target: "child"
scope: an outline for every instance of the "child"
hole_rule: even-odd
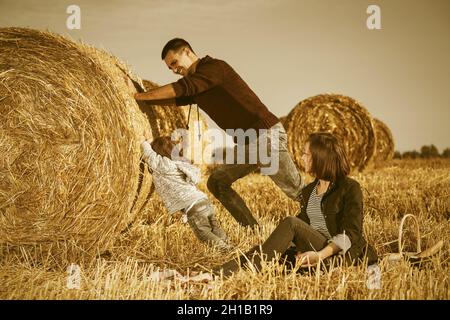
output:
[[[215,246],[220,250],[224,252],[231,250],[232,248],[227,242],[227,238],[224,231],[220,228],[215,217],[214,208],[207,198],[206,194],[197,189],[196,184],[200,183],[200,170],[186,159],[180,160],[172,160],[172,150],[175,150],[175,144],[168,135],[155,139],[151,144],[147,141],[142,142],[143,154],[143,158],[147,163],[152,172],[155,189],[162,199],[170,214],[174,213],[180,210],[184,212],[187,216],[188,223],[199,240]]]

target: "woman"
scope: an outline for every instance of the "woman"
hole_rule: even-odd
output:
[[[300,198],[301,207],[300,212],[296,217],[291,216],[284,219],[261,246],[262,255],[259,251],[259,245],[253,248],[238,260],[234,260],[214,269],[215,273],[223,272],[224,276],[228,276],[252,260],[254,267],[261,269],[261,255],[269,261],[279,254],[285,255],[289,252],[295,251],[296,261],[302,267],[308,267],[316,265],[320,260],[324,260],[336,254],[343,255],[348,263],[360,262],[366,255],[369,265],[377,262],[377,256],[375,252],[366,242],[362,235],[363,215],[363,198],[361,188],[358,182],[348,177],[350,169],[348,160],[343,147],[333,134],[327,133],[312,133],[305,144],[302,159],[304,163],[305,171],[317,178],[302,190]],[[292,242],[296,246],[290,249]]]

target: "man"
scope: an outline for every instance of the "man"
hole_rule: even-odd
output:
[[[287,148],[287,134],[276,116],[271,113],[244,81],[226,62],[206,56],[199,59],[187,41],[179,38],[171,39],[164,47],[161,56],[170,70],[184,77],[176,82],[142,93],[135,93],[135,100],[150,100],[152,104],[169,105],[179,105],[196,104],[203,110],[224,130],[230,129],[255,130],[265,133],[257,136],[256,140],[261,141],[263,135],[267,142],[268,149],[277,152],[279,162],[277,171],[269,177],[281,188],[286,195],[293,199],[297,199],[304,184],[291,158]],[[254,227],[258,224],[241,197],[235,192],[231,186],[235,181],[265,166],[258,159],[257,164],[247,160],[244,164],[237,163],[220,165],[210,176],[207,183],[208,188],[241,225]],[[246,144],[246,153],[250,151],[244,137],[244,142],[237,140],[241,144]]]

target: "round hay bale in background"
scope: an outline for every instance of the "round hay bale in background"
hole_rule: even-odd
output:
[[[395,145],[392,133],[388,126],[380,120],[373,118],[373,122],[375,131],[376,139],[376,149],[373,161],[377,163],[390,160],[393,158],[395,150]]]
[[[373,157],[375,150],[375,135],[371,117],[367,110],[359,103],[350,97],[334,94],[321,94],[301,101],[288,115],[285,124],[288,135],[288,140],[289,148],[298,167],[302,169],[301,158],[303,151],[303,145],[309,134],[315,132],[330,132],[335,134],[342,140],[347,152],[352,170],[363,170]]]
[[[199,109],[194,105],[192,105],[189,117],[189,106],[148,106],[147,109],[152,115],[151,119],[152,127],[156,128],[156,132],[154,132],[154,137],[163,136],[171,136],[175,130],[185,129],[188,130],[187,134],[188,140],[185,145],[186,145],[189,151],[184,155],[196,164],[198,164],[203,170],[205,165],[203,155],[208,156],[205,152],[210,140],[206,133],[208,126],[207,122],[199,111]],[[147,90],[160,86],[159,85],[148,80],[143,80],[144,87]],[[189,130],[186,125],[189,118]]]
[[[91,47],[76,43],[56,34],[23,28],[0,28],[0,151],[0,245],[31,247],[66,256],[60,258],[67,259],[72,253],[77,257],[85,252],[91,254],[106,248],[114,241],[114,237],[133,219],[149,195],[151,182],[143,183],[144,174],[140,169],[140,143],[142,135],[151,136],[151,129],[147,120],[140,111],[124,79],[127,72],[116,59],[104,52]],[[151,179],[147,173],[145,179]]]

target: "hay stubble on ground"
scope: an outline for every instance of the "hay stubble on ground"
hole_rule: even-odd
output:
[[[210,283],[184,283],[180,281],[154,282],[148,276],[158,268],[172,268],[184,273],[189,269],[200,270],[207,269],[230,259],[234,254],[224,255],[198,242],[187,225],[183,224],[179,218],[161,214],[157,219],[151,210],[164,210],[161,203],[155,202],[144,217],[116,241],[108,257],[98,259],[86,265],[81,265],[82,272],[80,289],[67,289],[67,270],[41,262],[28,261],[22,257],[8,256],[3,259],[0,266],[0,298],[13,299],[245,299],[449,299],[449,215],[450,165],[449,160],[423,161],[393,160],[381,168],[356,175],[356,179],[362,183],[365,200],[365,215],[364,230],[367,240],[374,245],[382,259],[387,253],[399,250],[395,245],[400,219],[404,214],[411,213],[416,215],[420,224],[423,246],[427,247],[442,239],[445,245],[440,253],[419,267],[412,266],[405,261],[390,263],[384,259],[380,264],[382,275],[381,290],[369,290],[366,285],[367,273],[363,267],[337,268],[322,275],[282,274],[280,266],[271,264],[259,274],[244,270],[227,280],[219,279]],[[259,242],[264,241],[282,217],[296,214],[298,205],[280,192],[269,178],[258,175],[251,175],[237,182],[235,186],[260,222],[262,228],[256,232],[240,227],[222,207],[214,200],[219,221],[235,245],[243,252]],[[414,234],[406,232],[408,250],[414,250]]]

